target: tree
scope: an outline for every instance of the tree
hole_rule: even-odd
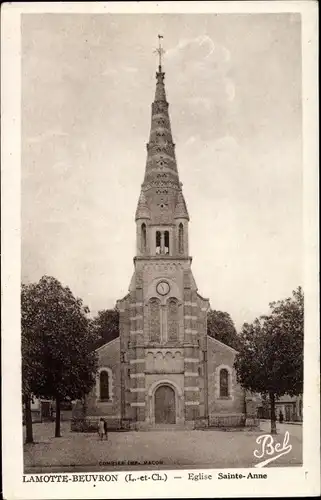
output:
[[[208,314],[207,319],[207,331],[208,335],[238,350],[240,345],[240,341],[233,321],[229,313],[214,310],[210,310]]]
[[[275,399],[285,394],[292,396],[303,394],[303,352],[304,318],[304,297],[302,288],[298,287],[292,294],[292,297],[279,301],[270,304],[271,313],[256,320],[251,324],[244,323],[242,330],[242,338],[241,347],[235,361],[235,366],[238,380],[242,386],[253,392],[258,392],[269,396],[271,415],[271,433],[276,434]]]
[[[39,373],[43,372],[41,346],[40,337],[35,334],[33,318],[33,310],[34,306],[32,298],[35,290],[35,285],[26,285],[22,284],[21,295],[21,344],[22,366],[22,399],[24,411],[24,416],[26,427],[26,443],[33,443],[33,435],[31,405],[33,395],[37,392]]]
[[[97,367],[97,356],[92,347],[96,339],[95,332],[90,326],[87,316],[88,308],[84,306],[81,299],[75,298],[69,288],[63,286],[59,281],[52,277],[44,276],[37,284],[23,285],[24,299],[22,303],[22,315],[25,324],[24,333],[26,347],[23,351],[23,358],[27,352],[23,374],[23,385],[28,388],[27,392],[39,397],[44,397],[55,400],[56,412],[55,437],[60,437],[60,404],[66,399],[79,399],[89,392],[94,384]],[[28,372],[30,361],[37,366],[37,370]]]
[[[119,312],[115,309],[108,309],[104,310],[100,310],[97,315],[92,322],[92,326],[96,334],[97,340],[98,338],[95,348],[97,348],[113,340],[119,336]]]

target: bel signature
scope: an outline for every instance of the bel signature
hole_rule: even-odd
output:
[[[269,463],[288,453],[292,450],[292,446],[289,442],[289,433],[287,430],[284,436],[283,443],[274,442],[274,440],[272,436],[268,434],[262,435],[256,439],[256,443],[262,447],[258,450],[253,451],[256,458],[262,458],[266,456],[273,455],[265,460],[254,465],[256,467],[263,467]]]

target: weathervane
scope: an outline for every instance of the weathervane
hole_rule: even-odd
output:
[[[153,52],[158,53],[159,57],[159,67],[161,70],[162,60],[162,56],[165,52],[161,45],[161,39],[163,39],[163,37],[162,35],[158,35],[159,43],[159,44],[158,48]]]

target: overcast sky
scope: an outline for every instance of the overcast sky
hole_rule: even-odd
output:
[[[238,327],[268,310],[268,302],[286,297],[302,282],[302,201],[301,62],[300,16],[291,14],[235,15],[126,15],[39,14],[23,16],[22,33],[22,281],[37,281],[43,274],[52,275],[71,288],[93,311],[114,306],[116,300],[126,294],[133,271],[133,259],[135,252],[135,211],[144,173],[150,125],[151,103],[154,98],[157,34],[164,34],[166,88],[179,172],[190,216],[190,252],[193,257],[192,269],[201,294],[209,298],[212,308],[229,312]]]

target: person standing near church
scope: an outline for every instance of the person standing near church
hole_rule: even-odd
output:
[[[98,425],[98,434],[101,440],[103,440],[103,437],[105,433],[104,422],[103,418],[100,418]]]
[[[108,439],[108,430],[107,423],[105,419],[103,419],[104,429],[104,434],[107,441]]]

